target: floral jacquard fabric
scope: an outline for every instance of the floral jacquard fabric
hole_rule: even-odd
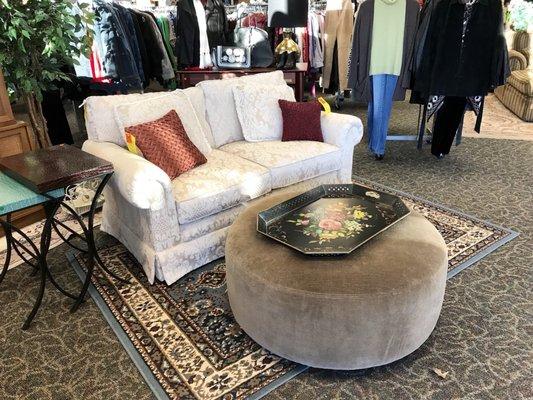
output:
[[[237,113],[232,88],[237,85],[251,84],[258,83],[265,84],[273,87],[279,85],[286,86],[282,70],[268,73],[251,75],[242,77],[229,79],[206,81],[201,82],[197,85],[203,90],[204,94],[207,117],[212,133],[216,149],[225,144],[244,139],[242,130]]]
[[[240,157],[235,156],[219,150],[214,150],[208,157],[207,163],[180,176],[172,182],[175,199],[179,206],[179,222],[183,224],[198,220],[219,212],[233,207],[243,202],[260,196],[271,191],[270,175],[268,170],[260,165]]]
[[[292,88],[286,85],[281,85],[275,86],[260,84],[247,84],[233,87],[233,92],[237,113],[245,140],[251,142],[257,142],[277,140],[281,140],[283,129],[283,122],[281,109],[278,103],[279,100],[295,101],[294,92]]]
[[[253,143],[253,142],[240,141],[223,146],[221,150],[254,162],[267,168],[270,172],[273,188],[285,187],[326,173],[339,170],[341,166],[341,150],[337,147],[326,143],[306,141],[296,141],[288,142],[274,141]]]

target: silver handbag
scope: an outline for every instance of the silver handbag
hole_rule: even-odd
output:
[[[237,47],[231,46],[217,46],[216,51],[216,60],[218,68],[239,69],[246,69],[251,67],[251,53],[250,48]]]

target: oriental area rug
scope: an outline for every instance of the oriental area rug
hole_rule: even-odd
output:
[[[196,270],[169,287],[163,283],[149,284],[140,265],[124,246],[118,243],[100,250],[101,258],[113,272],[130,279],[131,284],[123,284],[112,279],[99,269],[95,270],[90,293],[120,341],[158,399],[190,399],[211,400],[258,399],[307,368],[273,355],[251,340],[241,329],[233,317],[226,292],[224,259],[219,260]],[[449,259],[448,279],[517,236],[515,232],[433,203],[362,179],[355,179],[356,183],[400,196],[410,208],[422,214],[436,226],[448,245]],[[68,252],[67,256],[77,273],[83,278],[86,261],[83,254]]]

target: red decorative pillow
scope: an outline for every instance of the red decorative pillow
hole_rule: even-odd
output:
[[[161,168],[172,179],[194,168],[207,162],[206,158],[190,140],[176,111],[172,110],[165,115],[157,120],[125,128],[125,131],[135,137],[136,144],[146,159]]]
[[[317,101],[311,102],[292,102],[284,100],[279,100],[279,105],[282,111],[283,127],[282,141],[293,141],[302,140],[323,142],[323,138],[321,126],[321,113],[322,107]]]

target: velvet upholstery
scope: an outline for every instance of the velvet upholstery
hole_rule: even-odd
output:
[[[439,316],[445,291],[447,266],[447,249],[443,239],[434,226],[418,213],[413,213],[348,256],[334,257],[312,257],[303,255],[256,232],[256,213],[293,196],[270,196],[254,205],[241,214],[230,228],[226,244],[227,284],[230,303],[237,322],[256,342],[280,356],[313,367],[333,369],[359,369],[383,365],[402,358],[417,349],[431,335]]]

